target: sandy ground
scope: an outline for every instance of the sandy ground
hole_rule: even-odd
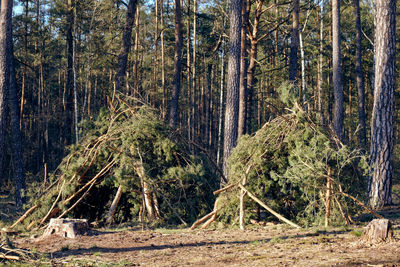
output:
[[[325,231],[316,229],[298,230],[281,224],[264,226],[253,226],[245,231],[228,229],[220,230],[149,230],[144,231],[133,228],[123,229],[116,231],[94,231],[89,235],[71,239],[58,237],[42,238],[22,238],[15,241],[18,247],[44,253],[45,257],[32,263],[38,263],[56,266],[400,266],[400,225],[394,225],[396,240],[390,243],[371,245],[363,243],[359,235],[362,229],[350,230],[343,228],[333,228]]]

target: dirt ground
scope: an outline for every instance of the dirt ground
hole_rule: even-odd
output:
[[[246,231],[228,229],[210,230],[168,230],[164,229],[143,231],[135,228],[129,228],[111,231],[93,231],[92,235],[80,236],[75,239],[57,237],[45,238],[24,238],[15,240],[16,246],[47,254],[33,263],[54,266],[400,266],[400,226],[396,220],[394,225],[396,241],[372,246],[362,242],[360,236],[362,228],[334,228],[325,230],[311,229],[294,229],[282,224],[271,224],[267,226],[251,226]]]

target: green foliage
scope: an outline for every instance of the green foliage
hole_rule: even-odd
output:
[[[366,158],[357,150],[353,150],[335,140],[328,129],[315,123],[311,116],[303,111],[298,105],[294,103],[294,108],[284,115],[271,120],[252,136],[243,136],[234,150],[229,160],[230,169],[229,174],[230,183],[240,182],[243,178],[247,176],[247,183],[246,187],[258,197],[280,213],[305,225],[321,223],[325,212],[325,199],[327,179],[333,179],[331,221],[333,223],[342,223],[341,208],[347,213],[352,213],[354,204],[340,193],[341,190],[359,197],[364,195],[368,168]],[[231,191],[224,196],[226,205],[222,221],[231,222],[238,216],[238,191]],[[255,203],[247,200],[246,205],[248,212],[246,212],[247,218],[254,215],[254,211],[257,207]],[[286,87],[285,92],[289,91]]]
[[[123,194],[114,217],[116,221],[125,221],[137,217],[142,206],[143,190],[143,183],[147,183],[150,190],[157,200],[160,213],[160,219],[158,223],[176,224],[180,222],[177,215],[187,222],[194,221],[197,216],[206,213],[210,208],[214,200],[212,192],[217,187],[217,179],[207,159],[203,157],[191,155],[189,148],[182,142],[179,136],[156,116],[153,110],[146,106],[135,108],[122,105],[116,113],[105,109],[101,110],[97,120],[82,122],[81,127],[85,129],[85,136],[79,145],[72,146],[70,154],[65,159],[52,179],[58,179],[56,186],[41,198],[37,197],[38,193],[36,188],[31,189],[31,199],[36,199],[41,203],[41,207],[35,214],[35,218],[42,218],[46,214],[60,191],[61,195],[58,206],[62,212],[70,207],[88,190],[84,186],[94,179],[95,182],[84,198],[71,212],[71,216],[96,220],[103,219],[110,206],[118,187],[122,186]],[[66,199],[81,189],[85,189],[69,202],[65,203]]]

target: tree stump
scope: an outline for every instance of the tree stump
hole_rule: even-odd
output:
[[[368,243],[373,244],[383,242],[388,242],[392,240],[393,238],[393,232],[391,222],[387,219],[373,219],[365,228],[362,236],[362,240]]]
[[[56,235],[64,237],[72,238],[76,238],[76,236],[85,234],[89,231],[89,227],[88,223],[86,219],[51,219],[49,224],[43,234],[43,237],[47,237],[52,235]]]

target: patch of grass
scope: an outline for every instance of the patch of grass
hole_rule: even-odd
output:
[[[62,252],[70,250],[69,245],[65,245],[67,246],[63,246],[61,249],[61,251],[64,251]]]
[[[263,240],[255,240],[248,243],[251,245],[260,245],[265,243],[265,241]]]
[[[100,252],[95,252],[94,251],[93,256],[100,256],[103,254]]]
[[[160,228],[153,230],[158,233],[165,234],[171,234],[182,233],[183,231],[182,229],[178,229],[174,228],[174,229],[163,228]]]
[[[272,244],[282,243],[283,241],[284,240],[279,237],[274,237],[268,242]]]
[[[353,230],[349,233],[357,237],[361,237],[363,232],[361,231],[363,230],[359,230],[355,229]]]

